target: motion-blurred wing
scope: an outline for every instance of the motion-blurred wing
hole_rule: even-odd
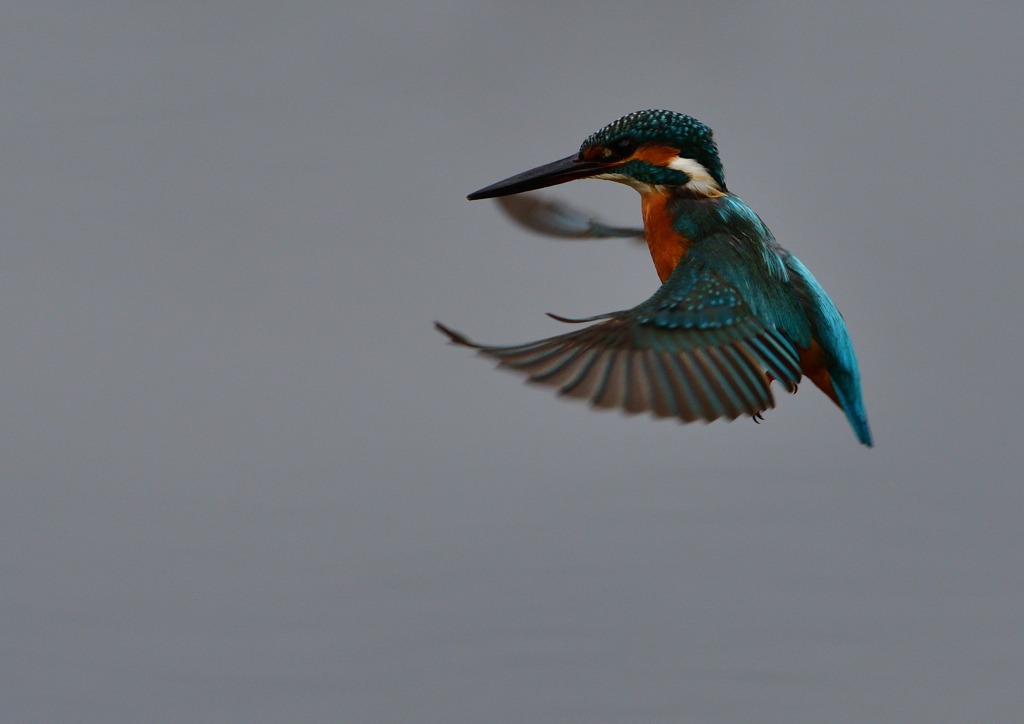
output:
[[[583,399],[600,408],[620,408],[631,414],[649,411],[658,417],[675,417],[684,422],[753,415],[775,406],[769,384],[775,378],[788,390],[794,392],[802,374],[796,349],[782,332],[768,328],[754,315],[737,290],[718,273],[706,268],[675,275],[652,298],[635,308],[610,315],[607,320],[574,332],[522,345],[499,347],[480,346],[438,323],[437,327],[454,343],[475,348],[481,354],[498,360],[499,366],[524,374],[530,382],[556,387],[560,395]]]
[[[536,233],[559,238],[582,239],[605,238],[626,238],[639,242],[645,242],[646,238],[642,228],[613,227],[583,212],[561,202],[533,194],[524,193],[496,198],[497,203],[512,220]]]

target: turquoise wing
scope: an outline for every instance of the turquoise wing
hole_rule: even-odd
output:
[[[650,412],[657,417],[675,417],[684,422],[755,415],[775,405],[769,385],[774,378],[788,391],[794,391],[801,377],[799,355],[789,332],[771,321],[766,323],[740,291],[743,286],[756,303],[763,303],[757,271],[728,268],[727,273],[707,263],[704,252],[686,257],[656,294],[635,308],[610,314],[603,321],[573,332],[522,345],[506,346],[481,346],[438,323],[437,327],[453,342],[477,349],[480,354],[498,360],[499,366],[524,375],[529,382],[555,387],[560,395],[586,400],[598,408],[619,408],[630,414]],[[719,239],[711,245],[730,244],[727,239]],[[768,319],[788,315],[775,313]]]

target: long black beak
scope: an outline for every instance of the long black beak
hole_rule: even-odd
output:
[[[591,161],[580,161],[575,155],[526,171],[467,195],[469,200],[476,200],[511,195],[555,185],[574,180],[599,174],[608,168],[608,164]]]

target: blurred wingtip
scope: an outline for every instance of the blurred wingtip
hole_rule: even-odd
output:
[[[586,212],[577,209],[558,200],[534,194],[523,193],[495,198],[495,200],[506,216],[516,223],[536,233],[546,236],[567,239],[625,238],[637,241],[646,241],[644,230],[639,228],[615,227],[608,225]]]
[[[474,348],[479,348],[479,345],[472,342],[466,337],[460,333],[435,320],[433,323],[436,329],[447,337],[452,344]]]

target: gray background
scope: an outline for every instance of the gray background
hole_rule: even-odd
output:
[[[0,720],[7,722],[722,722],[1020,722],[1024,707],[1024,510],[1021,364],[1023,9],[1020,2],[593,4],[426,2],[400,3],[10,2],[0,8]],[[839,411],[809,384],[755,425],[748,420],[685,427],[565,405],[445,343],[429,324],[439,318],[487,343],[518,343],[562,330],[542,312],[584,316],[634,305],[658,286],[649,255],[622,242],[561,243],[524,234],[466,192],[575,151],[584,136],[627,112],[653,106],[688,112],[715,128],[730,184],[815,273],[844,312],[858,350],[877,448],[861,449]],[[561,194],[622,224],[640,220],[637,195],[613,183],[578,182]]]

